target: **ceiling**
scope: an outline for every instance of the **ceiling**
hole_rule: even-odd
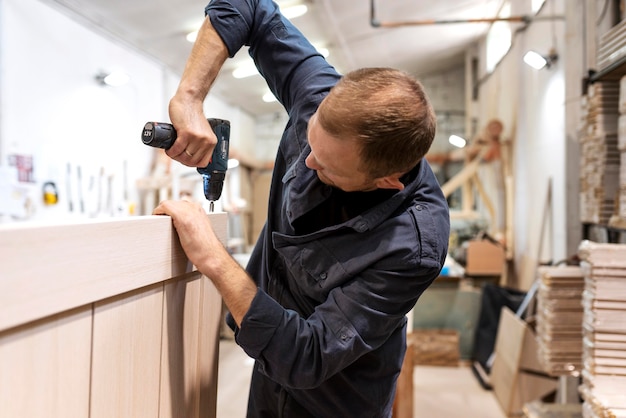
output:
[[[283,9],[294,3],[305,3],[309,12],[291,20],[315,45],[329,49],[328,60],[341,72],[367,66],[387,66],[405,70],[417,76],[435,72],[462,63],[464,50],[488,29],[488,23],[421,24],[395,28],[375,27],[371,25],[371,0],[285,0],[277,2]],[[158,59],[177,73],[181,73],[192,46],[185,38],[187,33],[199,27],[207,0],[47,0],[81,17],[91,24]],[[380,22],[483,19],[495,17],[503,0],[375,0],[374,18]],[[261,98],[268,89],[260,75],[235,80],[231,71],[248,58],[246,50],[242,50],[232,59],[227,61],[211,91],[227,102],[240,107],[254,116],[281,111],[280,104],[263,102]]]

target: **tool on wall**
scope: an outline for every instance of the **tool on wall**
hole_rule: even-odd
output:
[[[43,200],[45,205],[54,205],[58,203],[58,192],[56,184],[52,181],[48,181],[43,184]]]
[[[69,212],[73,212],[73,199],[71,189],[71,167],[70,163],[67,163],[67,186],[68,206]]]
[[[77,189],[80,208],[80,213],[85,213],[85,207],[83,195],[82,184],[82,170],[80,165],[78,166],[77,167]]]
[[[197,168],[198,173],[202,174],[204,195],[210,204],[210,211],[214,212],[214,202],[221,197],[228,161],[230,130],[230,121],[222,119],[209,118],[207,120],[215,133],[217,138],[217,143],[214,149],[211,160],[207,166],[203,168]],[[169,149],[178,137],[173,125],[168,123],[154,122],[147,122],[143,128],[141,137],[144,144],[155,147],[165,149]]]

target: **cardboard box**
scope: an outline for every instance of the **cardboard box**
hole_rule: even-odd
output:
[[[457,330],[441,329],[417,329],[407,335],[408,344],[412,350],[414,365],[442,366],[457,367],[459,363],[460,354],[459,349],[459,334]]]
[[[505,261],[504,249],[500,246],[485,240],[473,240],[468,243],[466,258],[466,264],[465,273],[469,275],[499,275],[503,274]]]
[[[523,414],[523,407],[525,403],[539,399],[556,390],[558,382],[556,378],[547,375],[540,363],[538,357],[538,346],[534,333],[525,321],[519,318],[508,308],[504,307],[501,313],[495,345],[495,356],[490,378],[496,397],[501,407],[507,416],[517,416]]]

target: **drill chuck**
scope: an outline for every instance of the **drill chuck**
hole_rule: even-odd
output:
[[[214,149],[211,160],[207,166],[203,168],[196,168],[203,178],[203,187],[205,196],[211,203],[211,209],[214,201],[218,200],[221,196],[227,168],[228,162],[230,130],[230,121],[222,119],[209,118],[207,119],[217,138],[217,143]],[[142,131],[142,142],[147,145],[168,150],[173,145],[177,137],[176,131],[172,125],[168,123],[152,122],[147,122]]]

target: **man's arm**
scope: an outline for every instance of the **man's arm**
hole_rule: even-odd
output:
[[[177,139],[171,148],[165,152],[168,156],[188,166],[204,167],[208,165],[217,140],[215,135],[207,121],[203,111],[203,103],[211,87],[228,55],[228,51],[226,46],[211,24],[210,20],[207,15],[204,21],[189,57],[176,93],[170,101],[169,108],[170,119],[178,134]]]
[[[242,321],[250,306],[257,292],[257,286],[247,274],[230,255],[218,239],[204,210],[196,204],[185,201],[164,201],[152,213],[156,215],[167,215],[171,216],[182,246],[187,256],[196,268],[211,280],[217,288],[237,325],[241,326]]]

